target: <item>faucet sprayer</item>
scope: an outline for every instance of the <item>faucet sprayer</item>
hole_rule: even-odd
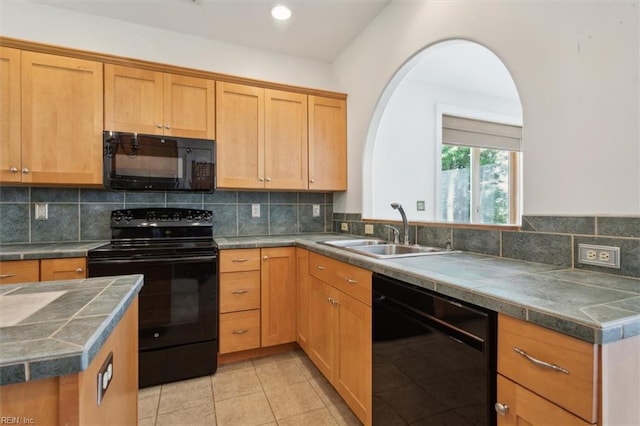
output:
[[[400,203],[391,203],[391,207],[399,211],[402,217],[403,225],[403,244],[408,245],[410,244],[409,235],[409,230],[408,221],[406,215],[402,206]]]

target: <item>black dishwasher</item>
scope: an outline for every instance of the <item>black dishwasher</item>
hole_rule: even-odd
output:
[[[493,407],[496,399],[496,330],[497,316],[495,312],[473,305],[379,274],[373,274],[373,425],[401,425],[418,424],[441,425],[496,425],[496,419]]]

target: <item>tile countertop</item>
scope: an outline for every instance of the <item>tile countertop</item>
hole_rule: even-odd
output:
[[[45,378],[77,373],[86,369],[109,336],[143,286],[143,275],[126,275],[121,276],[7,285],[0,286],[0,305],[5,307],[0,313],[0,385],[4,385]]]
[[[221,249],[264,247],[283,245],[295,245],[379,273],[502,313],[537,324],[592,343],[605,344],[640,335],[640,279],[602,273],[464,252],[457,252],[425,256],[381,260],[317,243],[329,239],[363,237],[341,234],[303,234],[295,235],[249,237],[215,238]]]
[[[410,283],[558,331],[592,343],[608,343],[640,335],[640,279],[576,269],[569,269],[556,266],[464,252],[451,253],[428,256],[380,260],[318,243],[330,239],[363,237],[345,234],[320,233],[264,236],[230,237],[214,237],[220,249],[297,246]],[[0,245],[0,260],[36,258],[83,256],[90,249],[106,243],[77,243]]]

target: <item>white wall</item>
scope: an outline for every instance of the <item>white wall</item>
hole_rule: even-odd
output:
[[[342,89],[348,93],[349,191],[336,197],[335,212],[362,212],[362,163],[369,124],[376,104],[390,78],[415,53],[436,42],[453,38],[463,38],[478,42],[496,53],[511,72],[521,97],[524,119],[524,214],[640,214],[639,46],[639,6],[638,2],[452,2],[414,2],[393,1],[333,64]]]
[[[329,64],[254,48],[245,47],[183,34],[75,12],[34,3],[0,0],[0,35],[26,40],[139,59],[280,83],[331,90],[338,90]]]

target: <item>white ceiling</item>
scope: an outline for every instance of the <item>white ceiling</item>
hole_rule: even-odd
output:
[[[357,36],[391,0],[232,0],[34,0],[35,2],[75,11],[208,38],[240,45],[255,47],[331,63]],[[292,10],[292,18],[287,21],[277,21],[270,16],[270,9],[277,4],[284,4]]]

